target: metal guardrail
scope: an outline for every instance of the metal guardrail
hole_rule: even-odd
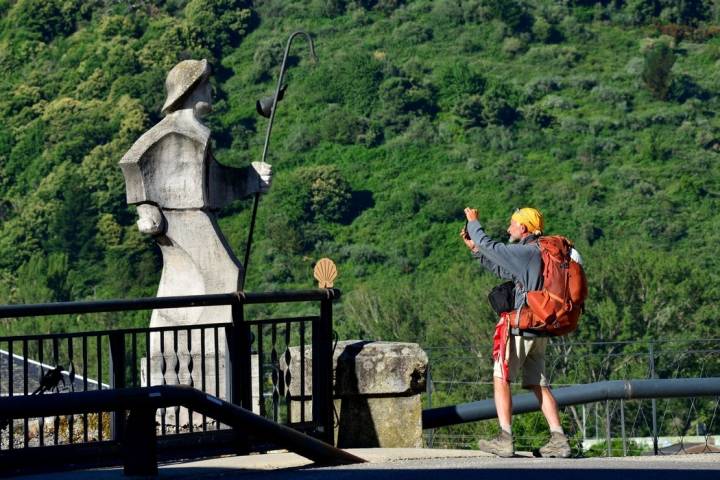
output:
[[[643,400],[605,400],[560,408],[561,420],[577,455],[669,455],[680,453],[720,451],[720,397],[654,398]],[[556,391],[563,387],[606,381],[623,381],[627,379],[671,379],[720,377],[720,338],[669,338],[623,341],[580,341],[570,337],[561,337],[549,342],[546,355],[546,376]],[[425,348],[430,360],[425,408],[462,404],[493,397],[493,378],[490,340],[475,344]],[[436,448],[475,448],[477,439],[494,435],[497,427],[496,421],[481,421],[427,430],[424,435],[427,445]],[[514,419],[516,448],[531,450],[544,444],[547,439],[547,424],[540,411],[519,416]]]
[[[552,390],[559,407],[609,400],[627,400],[697,396],[720,396],[720,377],[708,378],[668,379],[608,381],[562,388]],[[481,401],[424,410],[422,416],[423,429],[428,429],[463,423],[489,419],[497,417],[494,401],[490,399]],[[534,394],[512,396],[513,414],[527,413],[540,410],[540,406]]]
[[[232,322],[181,327],[139,328],[52,334],[0,337],[0,347],[8,353],[0,359],[0,393],[12,399],[32,399],[30,392],[61,391],[72,396],[78,389],[91,394],[96,387],[100,391],[152,385],[187,384],[215,397],[224,393],[229,402],[306,432],[328,443],[333,441],[332,376],[332,303],[341,293],[334,289],[309,290],[260,293],[238,292],[223,294],[44,304],[0,306],[0,318],[21,318],[35,316],[227,305],[232,309]],[[57,455],[49,451],[64,451],[68,459],[108,441],[117,443],[125,429],[125,408],[104,411],[99,405],[93,410],[51,419],[49,429],[43,414],[27,412],[17,420],[12,420],[0,434],[0,456],[4,461],[23,450],[32,451],[34,460]],[[210,424],[204,415],[200,424],[195,420],[200,413],[185,405],[160,406],[159,437],[177,442],[226,445],[233,442],[218,418]],[[290,342],[299,342],[302,368],[312,365],[312,408],[291,417],[288,384],[293,381],[299,381],[304,392],[305,374],[293,380],[281,368],[281,362],[290,362]],[[245,313],[245,304],[319,302],[319,315],[247,320]],[[45,367],[55,365],[55,388],[36,389],[53,371]],[[181,365],[182,354],[198,350],[200,361],[193,365],[192,357]],[[159,361],[151,362],[150,346],[153,342],[160,350]],[[306,342],[312,342],[312,359],[304,359]],[[206,365],[206,344],[216,352]],[[50,397],[39,394],[33,402],[50,402]],[[224,368],[226,384],[217,381]],[[224,365],[217,355],[225,348]],[[290,418],[300,419],[291,425]]]
[[[31,415],[54,416],[83,413],[98,410],[130,410],[126,427],[119,438],[123,454],[124,474],[129,475],[157,475],[157,469],[155,416],[158,409],[179,405],[211,417],[235,428],[237,432],[270,442],[279,447],[288,449],[320,464],[333,465],[361,463],[365,460],[288,427],[271,421],[233,404],[186,386],[159,386],[131,389],[102,390],[55,395],[52,399],[40,396],[0,398],[0,411],[6,419]],[[12,468],[12,462],[3,461],[3,469]]]

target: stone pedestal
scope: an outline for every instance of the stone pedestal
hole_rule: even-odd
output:
[[[424,391],[427,366],[427,354],[415,343],[369,342],[351,340],[338,342],[333,355],[335,406],[338,420],[335,433],[336,445],[341,448],[383,447],[388,448],[413,448],[422,447],[422,412],[421,395]],[[290,366],[282,362],[281,367],[286,374],[288,369],[292,382],[288,386],[291,402],[291,421],[300,422],[300,404],[303,400],[300,389],[300,347],[290,347]],[[310,346],[305,349],[305,397],[312,394],[312,351]],[[305,420],[312,418],[312,403],[305,400]]]

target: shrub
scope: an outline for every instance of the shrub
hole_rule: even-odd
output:
[[[624,103],[628,104],[632,101],[632,97],[629,93],[620,91],[606,86],[599,85],[592,89],[590,93],[596,98],[603,103],[616,104]]]
[[[467,53],[475,53],[480,52],[483,48],[482,39],[478,37],[475,33],[471,32],[463,32],[458,39],[458,44],[460,47],[462,52]]]
[[[598,83],[597,77],[594,75],[590,75],[588,76],[576,76],[571,78],[568,82],[570,86],[584,90],[590,90],[595,87]]]
[[[430,120],[426,117],[420,117],[411,121],[401,138],[403,142],[413,145],[432,145],[437,139],[438,134],[436,128]]]
[[[345,11],[348,3],[344,0],[313,0],[310,7],[312,10],[322,16],[330,18],[336,17],[342,15]]]
[[[488,90],[482,97],[482,115],[485,122],[495,125],[512,125],[519,117],[519,113],[517,109],[518,103],[518,94],[513,87],[505,83],[498,83],[491,86]]]
[[[514,137],[511,130],[505,127],[489,126],[486,130],[486,136],[489,140],[489,145],[492,150],[507,152],[513,149],[515,145]]]
[[[515,32],[527,32],[532,28],[534,21],[533,16],[528,12],[527,7],[524,3],[518,0],[489,0],[485,3],[491,15],[507,24],[510,29]]]
[[[528,60],[538,64],[551,64],[566,68],[573,67],[582,59],[583,55],[574,47],[558,45],[539,45],[531,48],[525,56]]]
[[[457,220],[463,216],[463,199],[455,193],[449,193],[443,190],[437,189],[437,191],[432,191],[426,204],[421,211],[421,215],[428,220],[428,223],[447,222],[452,222]]]
[[[533,36],[538,40],[544,43],[558,43],[563,40],[563,36],[557,26],[548,22],[548,21],[543,18],[537,18],[532,27]]]
[[[705,0],[685,0],[681,1],[673,0],[631,0],[626,7],[634,22],[638,24],[646,23],[658,19],[665,22],[673,22],[685,25],[695,25],[699,22],[708,19],[710,15],[712,7],[712,2]]]
[[[645,54],[643,72],[642,70],[641,79],[654,97],[660,100],[664,100],[667,98],[671,83],[672,77],[671,71],[676,59],[675,55],[667,44],[658,42],[655,46],[647,50]]]
[[[385,209],[386,214],[390,217],[395,216],[401,218],[405,218],[417,214],[420,210],[429,200],[429,196],[427,192],[414,184],[410,184],[405,189],[392,192],[387,202]]]
[[[668,93],[668,97],[681,103],[682,103],[691,98],[697,98],[703,100],[708,98],[709,94],[700,86],[687,74],[681,74],[673,78]]]
[[[357,143],[358,139],[362,137],[367,129],[367,122],[341,107],[336,104],[330,106],[324,111],[322,119],[318,124],[318,130],[320,138],[335,143],[343,144],[347,145]]]
[[[477,95],[482,95],[485,89],[487,82],[483,76],[472,67],[465,64],[455,63],[441,70],[439,76],[439,96],[444,105],[453,105],[467,97]]]
[[[359,114],[365,116],[369,115],[376,103],[378,96],[378,88],[384,77],[383,70],[384,63],[374,58],[367,52],[359,50],[352,50],[327,60],[320,62],[310,70],[304,80],[303,88],[306,101],[311,104],[339,103]]]
[[[315,130],[311,130],[306,124],[299,124],[290,131],[284,142],[284,148],[290,152],[305,152],[311,149],[319,143],[321,132]]]
[[[465,21],[465,13],[463,7],[463,2],[455,0],[457,1],[452,1],[434,2],[433,10],[432,13],[434,17],[441,21],[446,21],[455,26],[462,25]]]
[[[378,118],[389,133],[397,133],[405,128],[415,116],[421,115],[434,114],[437,109],[434,89],[432,85],[415,81],[403,76],[395,76],[386,80],[380,85],[379,96],[381,107]]]
[[[641,75],[644,65],[644,59],[641,57],[634,57],[629,60],[624,69],[625,73],[633,77],[637,77]]]
[[[423,43],[431,40],[433,36],[433,30],[423,25],[413,22],[409,22],[403,24],[393,32],[393,39],[400,44],[405,44],[414,45]]]
[[[355,3],[361,7],[366,10],[375,10],[380,11],[387,14],[391,13],[398,8],[404,3],[404,0],[355,0]]]
[[[559,78],[553,77],[539,77],[541,78],[536,78],[530,81],[525,85],[524,94],[527,101],[536,101],[548,94],[560,90],[562,87],[562,82]]]
[[[453,107],[453,113],[460,117],[462,126],[467,129],[468,128],[484,125],[483,108],[483,101],[481,96],[477,95],[473,95],[460,99]]]
[[[514,56],[521,53],[525,50],[526,46],[524,42],[520,39],[516,37],[509,37],[503,40],[502,50],[506,55]]]
[[[522,109],[523,117],[529,122],[542,128],[545,128],[551,125],[555,119],[547,110],[544,106],[536,104],[527,106]]]
[[[306,199],[304,209],[310,212],[313,218],[333,222],[338,222],[345,218],[350,209],[351,189],[349,184],[336,166],[327,165],[304,168],[299,171],[298,177],[301,185],[305,185],[308,190],[309,195]]]
[[[283,56],[283,45],[275,40],[270,40],[260,43],[256,48],[253,57],[253,68],[251,72],[252,79],[256,82],[261,82],[270,79],[272,74],[278,70]]]
[[[293,210],[282,211],[278,209],[273,211],[265,220],[264,224],[264,233],[274,247],[288,254],[296,254],[305,251],[305,246],[303,236],[305,224],[294,221],[295,213]],[[286,211],[291,214],[287,216]],[[290,208],[295,207],[294,203]]]
[[[551,109],[567,110],[577,107],[573,102],[562,97],[558,95],[549,95],[541,102],[544,107]]]

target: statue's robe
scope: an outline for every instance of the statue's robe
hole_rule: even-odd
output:
[[[163,254],[163,269],[157,296],[177,296],[235,292],[237,288],[244,268],[233,253],[218,226],[215,212],[224,205],[257,192],[260,186],[255,171],[248,168],[231,168],[220,165],[212,156],[210,145],[210,130],[187,111],[178,111],[170,114],[139,138],[119,163],[125,178],[128,205],[148,203],[157,206],[165,217],[167,230],[156,238]],[[153,310],[150,327],[191,325],[231,321],[231,306],[216,306]]]

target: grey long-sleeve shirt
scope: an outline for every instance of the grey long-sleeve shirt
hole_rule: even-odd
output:
[[[525,292],[542,289],[542,261],[540,251],[535,241],[537,237],[532,235],[526,237],[517,244],[506,244],[492,240],[484,231],[478,221],[468,222],[467,230],[478,251],[472,254],[479,261],[481,265],[501,279],[510,280],[516,283],[515,294],[515,309],[519,308],[525,303]]]

